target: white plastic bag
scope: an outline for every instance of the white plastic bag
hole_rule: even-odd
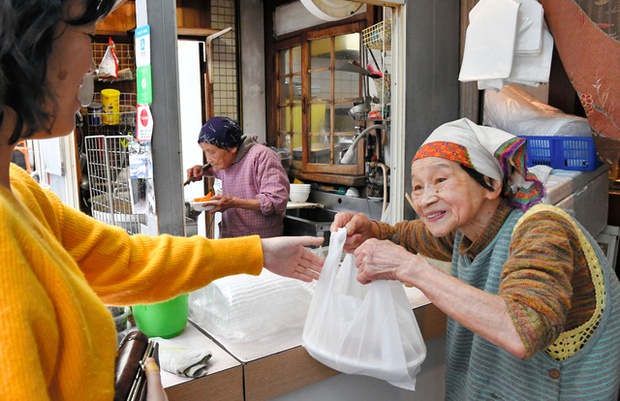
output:
[[[115,44],[111,38],[109,38],[109,43],[101,62],[99,66],[99,78],[118,79],[118,65],[119,61],[115,53]]]
[[[416,376],[426,356],[426,347],[402,284],[394,281],[376,281],[364,286],[356,280],[357,271],[352,254],[347,254],[339,268],[339,264],[346,236],[346,230],[341,228],[337,233],[331,233],[329,252],[315,290],[303,331],[303,345],[313,358],[324,364],[343,373],[365,375],[385,380],[397,387],[409,390],[415,390]]]

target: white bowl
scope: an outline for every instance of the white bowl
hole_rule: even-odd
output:
[[[218,202],[219,201],[204,201],[198,202],[194,201],[190,201],[191,208],[196,211],[208,211],[214,209]]]
[[[289,195],[291,201],[295,203],[301,203],[306,202],[309,196],[309,192],[305,193],[291,192]]]
[[[352,187],[348,188],[345,194],[345,196],[352,197],[360,197],[360,193],[359,192],[356,188]]]

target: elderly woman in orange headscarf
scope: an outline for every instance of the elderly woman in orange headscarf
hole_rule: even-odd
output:
[[[421,290],[431,302],[448,315],[446,377],[446,400],[460,401],[489,399],[538,400],[616,399],[620,377],[620,283],[598,245],[576,220],[559,208],[539,204],[543,195],[543,186],[525,167],[525,140],[496,129],[477,125],[465,118],[439,126],[428,138],[415,155],[411,166],[412,200],[419,219],[391,225],[371,220],[363,214],[339,213],[334,220],[332,231],[344,226],[348,233],[345,251],[354,252],[360,282],[367,283],[376,280],[397,280]],[[420,255],[452,263],[450,276],[436,268]]]

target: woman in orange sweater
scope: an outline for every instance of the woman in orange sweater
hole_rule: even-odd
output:
[[[310,237],[261,239],[257,236],[214,241],[199,237],[128,235],[123,229],[106,225],[62,203],[54,194],[41,188],[27,173],[9,162],[15,145],[22,139],[43,139],[68,135],[74,128],[75,114],[88,99],[80,91],[85,73],[94,71],[91,38],[95,33],[95,23],[108,14],[115,4],[115,0],[5,0],[0,3],[0,258],[2,265],[0,272],[0,392],[1,400],[112,400],[114,396],[114,362],[117,344],[114,323],[105,305],[126,305],[159,302],[197,289],[220,277],[240,273],[259,274],[263,267],[279,274],[307,281],[317,278],[323,261],[303,246],[320,244],[323,239]],[[165,400],[165,395],[151,362],[147,371],[149,379],[149,400]]]

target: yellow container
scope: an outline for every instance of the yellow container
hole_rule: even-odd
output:
[[[119,124],[120,120],[119,104],[120,100],[120,91],[113,89],[103,89],[101,92],[102,103],[103,107],[102,112],[102,120],[103,124],[112,125]]]

